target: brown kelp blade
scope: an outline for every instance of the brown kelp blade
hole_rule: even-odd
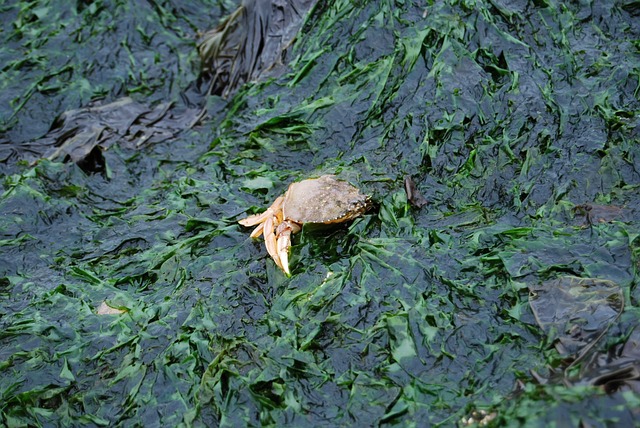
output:
[[[302,25],[307,14],[318,0],[244,0],[241,5],[218,27],[204,34],[198,48],[202,64],[201,79],[211,79],[211,93],[228,98],[241,86],[247,82],[260,79],[273,74],[275,68],[282,59],[286,51],[292,43]]]

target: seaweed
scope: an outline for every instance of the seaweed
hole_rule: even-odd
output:
[[[172,426],[355,426],[548,425],[633,426],[638,416],[638,273],[640,269],[640,113],[640,23],[634,3],[582,2],[335,0],[312,7],[278,74],[264,80],[248,81],[226,99],[215,95],[200,98],[197,37],[237,9],[236,2],[167,2],[135,3],[79,2],[74,9],[52,2],[19,2],[2,6],[2,59],[0,237],[0,423],[9,426],[161,425]],[[101,174],[92,173],[58,156],[28,164],[12,154],[46,133],[63,112],[82,109],[97,101],[107,105],[125,96],[150,108],[165,102],[206,109],[206,116],[192,127],[140,148],[117,143],[102,153]],[[236,222],[247,214],[262,211],[294,181],[324,174],[338,174],[372,197],[378,207],[350,223],[324,232],[305,227],[292,240],[292,277],[287,277]],[[558,305],[580,316],[547,323],[531,292],[555,298]],[[575,284],[591,284],[600,290],[576,309],[565,296],[581,294]],[[410,196],[404,188],[407,175],[414,181]],[[429,202],[418,209],[416,194]],[[603,317],[584,316],[592,308]]]

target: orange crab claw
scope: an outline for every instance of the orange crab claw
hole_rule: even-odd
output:
[[[275,226],[274,221],[275,217],[269,217],[264,223],[264,228],[263,232],[265,241],[265,245],[268,253],[279,267],[284,270],[280,259],[278,255],[277,246],[277,241],[275,232]]]
[[[281,223],[283,218],[282,209],[284,199],[282,196],[277,198],[274,202],[265,212],[247,217],[238,221],[239,224],[248,227],[258,225],[251,233],[251,238],[256,238],[263,234],[264,236],[266,249],[277,265],[284,270],[280,259],[278,255],[277,246],[277,240],[275,230],[277,226]]]
[[[291,243],[291,234],[296,233],[300,230],[300,226],[297,224],[289,221],[285,221],[278,225],[276,230],[277,244],[277,255],[281,264],[280,266],[287,276],[290,276],[288,253]]]

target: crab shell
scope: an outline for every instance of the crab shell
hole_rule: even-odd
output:
[[[347,182],[338,180],[333,175],[325,175],[315,179],[309,179],[291,184],[285,194],[277,198],[271,206],[263,213],[247,217],[239,221],[242,226],[257,226],[250,236],[254,238],[264,235],[267,250],[278,266],[288,275],[290,274],[288,263],[288,251],[291,244],[291,234],[298,232],[303,224],[307,223],[324,224],[340,223],[354,219],[364,213],[370,207],[370,199],[356,188]]]

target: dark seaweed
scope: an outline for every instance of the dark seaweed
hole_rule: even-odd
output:
[[[4,154],[0,214],[0,423],[10,426],[161,425],[170,426],[289,426],[454,425],[486,419],[499,426],[634,426],[640,404],[636,383],[640,248],[640,23],[635,2],[332,0],[312,9],[279,77],[248,83],[226,101],[216,96],[205,99],[207,116],[200,124],[140,150],[114,144],[102,153],[102,174],[88,174],[74,163],[43,159],[32,166]],[[235,3],[99,2],[56,3],[22,2],[2,6],[1,146],[12,148],[45,135],[59,115],[99,100],[105,105],[127,96],[146,106],[188,101],[199,72],[196,37],[238,7]],[[290,278],[285,277],[268,256],[261,241],[252,241],[236,220],[266,207],[295,180],[333,172],[370,194],[380,207],[347,225],[322,233],[305,228],[293,238]],[[568,277],[607,282],[623,296],[619,314],[609,320],[589,354],[572,363],[575,354],[558,351],[559,337],[538,323],[528,292]],[[428,203],[420,209],[410,206],[403,180],[410,175]],[[582,329],[572,345],[580,356]],[[104,301],[117,313],[101,314]]]

